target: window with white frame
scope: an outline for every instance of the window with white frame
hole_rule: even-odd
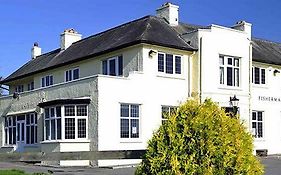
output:
[[[30,91],[34,89],[34,82],[33,81],[29,83],[28,84],[28,91]]]
[[[266,72],[264,68],[257,67],[253,66],[255,67],[252,67],[252,83],[257,84],[263,85],[266,84],[266,79],[265,81],[266,73]]]
[[[19,93],[24,91],[24,85],[17,85],[15,89],[16,90],[14,91]]]
[[[119,56],[113,57],[102,61],[102,73],[105,75],[118,76],[122,76],[123,74],[123,56],[121,55]]]
[[[158,72],[162,72],[168,74],[181,74],[182,70],[181,64],[182,66],[181,60],[181,56],[171,54],[163,53],[158,53]]]
[[[169,116],[173,114],[175,114],[175,111],[176,113],[178,107],[174,106],[162,106],[161,108],[162,120],[162,124],[163,124],[167,121]]]
[[[66,140],[73,139],[83,139],[87,138],[87,132],[88,126],[87,128],[88,112],[88,106],[83,104],[79,105],[68,105],[51,107],[45,108],[45,140],[55,140],[68,139]]]
[[[240,85],[240,59],[236,57],[227,56],[223,55],[219,55],[219,64],[220,84],[230,86],[239,87]]]
[[[65,71],[65,80],[66,82],[74,80],[79,79],[79,71],[80,73],[79,68],[74,68],[76,69],[72,69]]]
[[[41,78],[41,87],[47,87],[53,85],[53,76],[52,75],[48,75]]]
[[[28,113],[23,115],[15,116],[11,116],[5,117],[4,131],[5,133],[5,145],[15,145],[17,141],[21,141],[25,144],[29,144],[29,145],[38,143],[37,142],[37,117],[36,113]]]
[[[263,130],[264,112],[262,111],[252,111],[252,134],[253,134],[255,138],[263,138]]]
[[[121,104],[120,107],[120,137],[123,138],[139,138],[140,130],[140,119],[139,121],[140,115],[140,105],[138,104]]]

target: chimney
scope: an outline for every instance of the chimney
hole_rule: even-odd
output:
[[[82,35],[80,34],[72,28],[70,29],[66,29],[62,34],[61,32],[60,38],[61,42],[60,40],[60,46],[62,50],[64,50],[68,48],[68,47],[72,45],[72,43],[73,43],[80,40],[82,37]]]
[[[41,48],[40,48],[38,43],[36,41],[33,45],[32,50],[31,48],[31,53],[32,59],[34,59],[39,56],[41,55]]]
[[[179,17],[178,12],[179,14],[178,10],[179,12],[179,6],[172,4],[168,2],[164,4],[161,7],[156,10],[156,13],[158,17],[161,17],[166,19],[171,26],[177,26],[178,24],[179,19],[178,19]]]
[[[243,31],[248,34],[250,39],[251,39],[252,28],[252,24],[250,23],[245,22],[247,21],[239,21],[231,28],[238,30]]]

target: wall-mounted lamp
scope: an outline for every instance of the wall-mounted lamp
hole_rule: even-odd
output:
[[[233,108],[233,113],[235,117],[237,115],[238,109],[239,100],[236,96],[235,94],[233,97],[230,97],[230,104],[231,104]]]
[[[153,50],[150,50],[149,53],[149,57],[151,58],[155,55],[156,55],[157,52]]]
[[[276,76],[276,74],[280,73],[280,71],[276,69],[273,71],[274,76]]]

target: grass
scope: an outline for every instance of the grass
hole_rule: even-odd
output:
[[[11,170],[0,170],[0,175],[50,175],[47,173],[37,173],[29,174],[21,170],[13,169],[9,169]]]

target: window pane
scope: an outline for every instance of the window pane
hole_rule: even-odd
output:
[[[87,106],[85,105],[81,105],[77,106],[77,116],[87,116]]]
[[[8,144],[8,129],[6,127],[5,132],[5,144]]]
[[[121,104],[121,117],[129,117],[129,105],[123,104]]]
[[[222,67],[220,67],[220,84],[224,84],[224,68]]]
[[[73,80],[78,79],[79,79],[79,69],[74,69],[73,72]]]
[[[9,144],[12,144],[12,136],[13,138],[12,128],[9,128]]]
[[[50,112],[51,110],[50,117],[55,117],[55,108],[49,108],[51,109]]]
[[[45,108],[45,118],[49,118],[49,108]]]
[[[30,114],[29,117],[30,115],[30,123],[33,124],[34,124],[34,114]]]
[[[75,106],[65,106],[65,116],[75,116]]]
[[[107,60],[103,60],[105,61],[102,61],[102,70],[104,75],[107,75]]]
[[[233,86],[233,68],[229,67],[227,67],[227,85],[229,86]]]
[[[131,117],[139,118],[137,117],[139,117],[139,106],[137,105],[131,105]]]
[[[24,136],[25,130],[24,123],[21,123],[21,141],[24,141],[25,139],[25,134]]]
[[[55,140],[56,138],[55,139],[56,135],[56,131],[55,120],[54,118],[52,121],[51,119],[51,140]]]
[[[50,85],[53,85],[53,76],[50,76]]]
[[[167,119],[169,114],[169,107],[165,106],[162,106],[162,119]]]
[[[121,138],[129,138],[129,119],[121,119],[121,122],[120,135]]]
[[[166,54],[166,73],[171,74],[173,74],[173,55],[169,54]]]
[[[17,123],[17,141],[21,140],[20,139],[20,133],[19,135],[20,131],[20,123]],[[9,132],[9,136],[10,137],[10,134]],[[9,138],[9,140],[11,139]]]
[[[261,84],[265,84],[265,69],[261,69]]]
[[[159,52],[158,57],[158,71],[160,72],[164,72],[164,54],[160,54]]]
[[[61,117],[61,108],[62,107],[58,106],[56,108],[56,117]]]
[[[35,127],[34,131],[35,133],[34,138],[35,136],[35,140],[34,143],[37,143],[37,126],[33,126]]]
[[[239,60],[240,59],[236,58],[234,60],[234,65],[235,67],[239,67]]]
[[[13,116],[12,119],[13,126],[16,126],[16,116]]]
[[[116,60],[114,59],[110,60],[109,61],[109,75],[116,76]]]
[[[175,73],[177,74],[181,74],[181,57],[179,56],[175,56]]]
[[[45,79],[44,76],[41,80],[41,87],[45,87]]]
[[[252,120],[256,120],[256,112],[252,112]]]
[[[35,135],[34,132],[35,134],[34,130],[34,126],[31,126],[31,142],[29,143],[34,144],[35,140],[34,139]]]
[[[240,69],[236,68],[234,70],[234,84],[235,82],[234,86],[239,86],[239,70]]]
[[[46,120],[45,123],[45,140],[50,140],[50,127],[49,120]]]
[[[138,138],[139,136],[139,120],[137,119],[131,119],[131,138]]]
[[[120,56],[118,58],[118,75],[121,75],[119,76],[123,75],[123,58],[124,57]]]
[[[66,71],[65,74],[66,79],[65,77],[67,83],[68,80],[69,82],[69,71]]]
[[[47,86],[51,85],[50,84],[50,77],[48,76],[45,77],[46,85]]]
[[[65,139],[75,139],[75,119],[73,118],[66,118],[65,121]]]
[[[228,59],[228,65],[233,65],[232,60],[232,58],[228,58],[227,61]]]
[[[86,138],[86,119],[78,119],[78,138]]]
[[[61,139],[61,119],[57,119],[57,139]]]
[[[262,124],[260,121],[258,124],[258,138],[264,137],[263,136],[263,129]]]
[[[259,68],[255,67],[254,70],[254,77],[255,75],[254,79],[255,81],[254,80],[255,84],[260,84],[260,73]]]
[[[220,65],[224,65],[224,58],[221,54],[219,57],[219,63]]]
[[[30,144],[30,126],[26,126],[26,143],[29,144]]]
[[[13,144],[16,144],[16,127],[13,127]],[[24,134],[23,133],[23,135],[24,135]]]
[[[258,112],[258,121],[263,121],[262,116],[262,112]]]

